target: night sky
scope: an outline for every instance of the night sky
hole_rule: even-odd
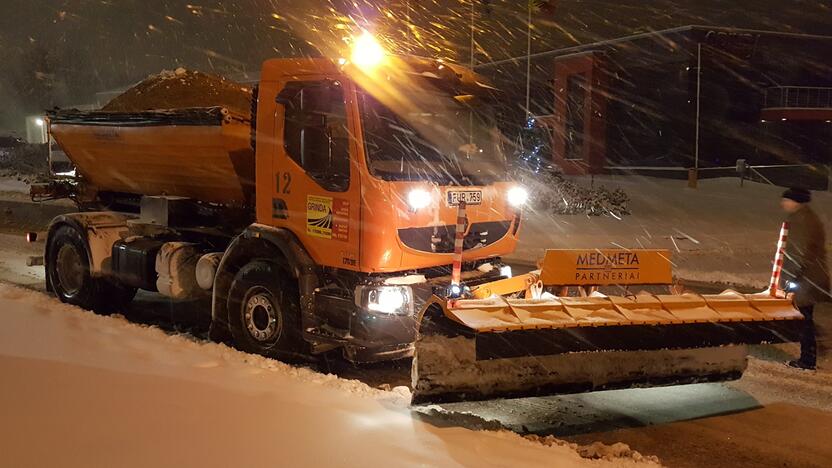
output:
[[[121,87],[164,69],[182,67],[238,76],[258,70],[261,61],[270,57],[324,53],[337,55],[347,36],[359,26],[378,31],[393,49],[469,62],[470,0],[410,1],[412,27],[408,35],[405,0],[307,1],[295,0],[0,0],[0,59],[4,65],[0,69],[0,129],[21,130],[22,116],[46,108],[90,102],[95,92]],[[552,0],[549,7],[534,13],[533,51],[541,51],[641,32],[691,24],[701,24],[832,35],[832,2],[791,0],[722,1]],[[521,0],[475,0],[478,63],[526,53],[526,3]]]

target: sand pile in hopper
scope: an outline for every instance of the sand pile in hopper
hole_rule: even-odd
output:
[[[179,68],[174,71],[165,71],[149,77],[110,101],[102,110],[112,112],[135,112],[151,110],[221,106],[241,115],[249,116],[252,96],[251,89],[220,76]]]

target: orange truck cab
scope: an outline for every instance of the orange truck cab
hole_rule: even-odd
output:
[[[138,128],[132,116],[50,114],[49,124],[56,141],[78,166],[80,182],[62,192],[78,191],[85,181],[99,200],[107,193],[108,208],[115,194],[133,201],[134,210],[111,208],[57,218],[51,225],[45,255],[48,285],[63,301],[97,309],[106,290],[129,300],[136,289],[150,289],[178,299],[212,296],[211,337],[232,340],[241,350],[276,356],[318,353],[341,347],[354,362],[405,357],[412,352],[421,308],[434,295],[444,296],[450,283],[460,200],[465,204],[463,278],[470,285],[510,275],[499,257],[514,251],[526,192],[508,179],[504,143],[496,125],[492,104],[496,90],[466,68],[431,59],[386,57],[383,62],[367,66],[324,59],[275,59],[264,63],[250,118],[250,150],[241,138],[243,126],[223,113],[220,127],[180,122]],[[135,171],[113,175],[104,168],[120,152],[136,149],[123,164],[134,163]],[[209,167],[193,160],[196,150],[181,150],[189,144],[215,156]],[[70,272],[86,272],[80,282],[70,279]],[[199,179],[212,180],[212,187],[199,186]]]
[[[453,71],[444,90],[442,78],[403,79],[401,84],[394,81],[403,75],[384,76],[387,93],[397,95],[393,99],[381,92],[373,96],[332,61],[321,59],[279,59],[265,62],[258,96],[256,163],[257,223],[288,229],[303,239],[304,246],[318,265],[366,273],[396,273],[451,264],[458,196],[468,197],[467,214],[471,223],[466,232],[466,258],[476,260],[513,252],[520,220],[519,211],[510,206],[506,194],[512,184],[506,181],[505,161],[493,121],[455,99],[478,85],[464,82]],[[439,62],[417,61],[422,69],[434,65],[436,72],[449,69]],[[400,58],[396,72],[412,64]]]

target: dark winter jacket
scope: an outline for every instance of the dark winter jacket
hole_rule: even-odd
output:
[[[782,276],[786,281],[794,282],[797,287],[795,291],[795,304],[798,308],[832,300],[829,294],[830,286],[830,278],[827,263],[826,240],[824,227],[817,215],[808,205],[803,205],[799,210],[788,215],[786,220],[789,224],[789,230]]]

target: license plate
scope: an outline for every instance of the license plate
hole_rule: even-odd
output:
[[[468,190],[464,191],[447,191],[447,202],[449,206],[458,206],[461,201],[468,205],[480,205],[482,201],[482,190]]]

